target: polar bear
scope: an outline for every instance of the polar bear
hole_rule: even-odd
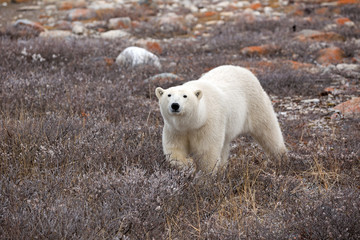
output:
[[[230,142],[239,135],[249,134],[261,145],[265,152],[276,158],[280,158],[286,154],[287,150],[285,146],[281,130],[270,100],[257,79],[249,70],[237,66],[226,65],[217,67],[203,75],[200,79],[187,82],[182,85],[164,89],[160,87],[156,88],[155,92],[159,101],[160,111],[164,120],[164,124],[162,137],[163,151],[172,165],[182,168],[195,164],[196,169],[208,173],[215,174],[226,167],[230,148]]]

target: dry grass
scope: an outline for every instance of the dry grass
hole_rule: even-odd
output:
[[[156,84],[143,81],[159,72],[148,68],[123,70],[114,65],[108,66],[104,58],[114,58],[127,45],[126,41],[102,41],[95,39],[48,41],[30,37],[20,38],[9,30],[1,33],[0,41],[0,239],[11,239],[188,239],[360,239],[360,165],[359,160],[360,124],[358,119],[352,118],[331,122],[324,116],[314,113],[302,113],[298,119],[279,118],[290,152],[288,165],[278,165],[266,157],[258,146],[249,138],[243,137],[233,143],[228,170],[217,179],[186,171],[173,170],[164,160],[161,147],[161,128],[163,124],[153,92]],[[248,32],[244,41],[240,36],[215,34],[209,39],[199,39],[190,43],[185,40],[178,40],[178,44],[163,43],[163,72],[173,72],[185,79],[195,79],[210,68],[223,64],[258,66],[263,60],[258,57],[247,58],[236,53],[249,44],[267,43],[250,41],[260,34],[269,35],[268,41],[276,41],[275,31],[291,36],[290,31],[277,21],[245,27],[239,23],[227,24],[222,33],[231,33],[238,29]],[[334,75],[320,76],[293,69],[284,65],[279,69],[263,68],[258,76],[266,90],[281,99],[290,95],[321,98],[325,102],[327,96],[319,96],[320,91],[334,80]],[[286,50],[266,57],[274,62],[289,57],[290,50],[300,54],[305,62],[311,62],[305,43],[289,44],[277,41]],[[328,124],[315,127],[310,124],[315,119],[324,119]],[[277,112],[286,110],[282,105],[274,104]],[[342,12],[355,15],[351,9],[343,8]],[[45,61],[37,60],[38,53]]]

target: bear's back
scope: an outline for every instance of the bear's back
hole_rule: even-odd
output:
[[[237,66],[225,65],[213,69],[202,76],[198,81],[204,81],[210,83],[226,94],[236,93],[241,95],[254,94],[262,94],[263,89],[254,74],[247,69]]]

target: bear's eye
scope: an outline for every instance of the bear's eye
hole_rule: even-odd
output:
[[[171,94],[168,94],[168,97],[171,97]]]
[[[183,95],[184,98],[187,98],[187,95]]]

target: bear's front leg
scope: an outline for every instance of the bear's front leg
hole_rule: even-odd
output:
[[[222,168],[226,163],[226,158],[224,164],[222,157],[224,142],[224,134],[220,133],[221,134],[210,134],[216,131],[206,130],[207,135],[199,134],[198,136],[194,136],[193,140],[191,143],[191,150],[196,156],[198,170],[202,171],[209,174],[216,175]]]
[[[194,163],[193,159],[188,157],[189,153],[188,148],[188,141],[186,137],[186,136],[179,135],[175,135],[164,127],[162,140],[163,142],[163,150],[167,160],[171,165],[179,169],[183,169],[187,168],[194,167]]]

